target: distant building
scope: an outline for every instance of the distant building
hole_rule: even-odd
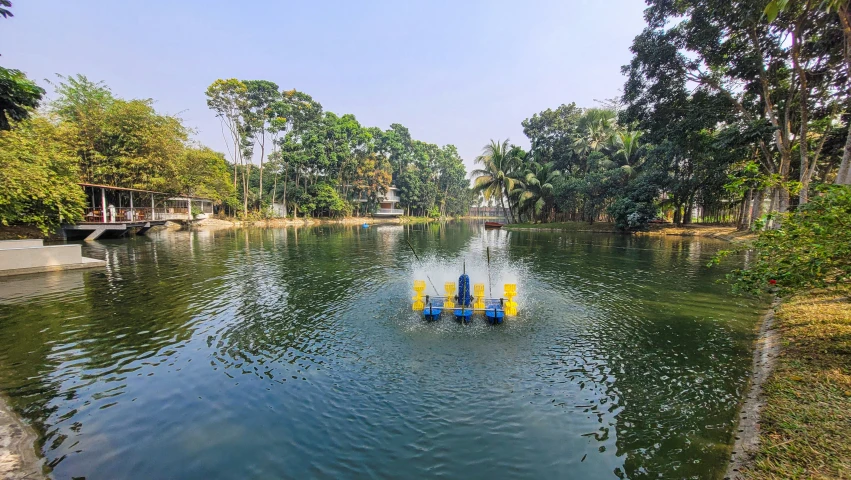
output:
[[[399,195],[399,190],[395,186],[391,186],[384,195],[379,195],[379,209],[372,215],[375,217],[397,217],[404,214],[404,209],[397,208],[397,204],[401,201]]]
[[[469,216],[480,217],[505,217],[501,207],[493,206],[471,206],[469,212]]]
[[[404,209],[398,208],[398,204],[401,200],[399,196],[399,188],[392,186],[388,188],[386,193],[377,195],[378,199],[378,209],[372,213],[372,217],[380,217],[384,218],[400,216],[404,214]],[[368,199],[361,197],[354,200],[355,202],[366,203]]]

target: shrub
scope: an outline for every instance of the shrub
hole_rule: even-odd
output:
[[[607,211],[613,218],[618,229],[625,231],[635,231],[647,229],[648,222],[658,216],[658,208],[655,203],[659,190],[659,180],[651,175],[643,175],[634,179],[624,188],[623,195],[610,205]]]
[[[756,294],[770,290],[780,294],[791,293],[799,289],[827,287],[848,282],[851,277],[851,187],[839,185],[821,187],[820,193],[794,212],[780,216],[780,228],[760,231],[757,238],[751,245],[755,254],[744,268],[734,270],[727,276],[736,291]],[[748,248],[741,247],[734,250],[721,252],[712,262],[717,263],[725,256]]]

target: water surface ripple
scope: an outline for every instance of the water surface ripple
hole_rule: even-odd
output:
[[[758,306],[726,294],[726,287],[715,283],[725,272],[704,267],[721,243],[696,239],[532,232],[483,231],[478,224],[435,225],[163,232],[151,236],[85,244],[85,254],[108,260],[107,268],[0,279],[0,389],[42,435],[42,449],[57,478],[489,478],[717,478],[723,473],[737,403],[748,374],[750,341]],[[465,260],[474,281],[487,282],[484,248],[491,247],[494,294],[499,295],[501,283],[516,280],[520,291],[521,315],[493,328],[480,319],[465,327],[447,319],[428,324],[410,310],[411,281],[427,274],[439,285],[456,277]],[[408,237],[424,261],[415,262],[404,240]]]

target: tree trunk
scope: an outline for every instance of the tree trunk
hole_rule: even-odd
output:
[[[800,164],[800,175],[801,189],[799,193],[799,203],[802,205],[806,203],[808,199],[808,191],[811,178],[815,169],[810,167],[808,153],[808,82],[805,69],[800,65],[800,46],[803,40],[801,33],[802,26],[801,25],[802,19],[798,19],[792,39],[792,56],[793,66],[799,79],[800,91],[800,129],[799,136]]]
[[[838,13],[842,26],[845,42],[844,55],[846,63],[846,75],[851,74],[851,7],[847,3],[838,8]],[[835,182],[836,184],[847,185],[851,185],[851,122],[849,122],[849,132],[847,137],[842,159]]]
[[[849,131],[847,136],[842,159],[835,181],[835,184],[846,185],[851,185],[851,122],[849,122]]]
[[[287,195],[288,173],[288,162],[285,163],[284,181],[284,185],[283,198],[282,200],[284,217],[287,217]]]
[[[246,170],[248,170],[248,166],[244,164],[244,168],[242,170],[243,192],[244,215],[247,216],[248,198],[249,187],[248,184],[248,178],[250,175],[250,170],[248,171],[248,175],[246,175]]]
[[[682,224],[690,224],[692,219],[693,199],[689,198],[684,206],[683,220]]]
[[[258,204],[258,208],[262,208],[263,184],[264,159],[265,153],[265,132],[263,135],[264,140],[260,142],[261,150],[259,173],[260,178],[259,181],[259,189]]]
[[[274,211],[274,206],[276,197],[277,181],[278,177],[278,173],[276,170],[275,174],[273,188],[271,203],[272,208]]]

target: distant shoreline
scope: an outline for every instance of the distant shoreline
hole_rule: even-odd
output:
[[[679,226],[672,224],[652,224],[647,231],[632,232],[631,235],[644,236],[672,236],[693,237],[714,238],[732,242],[745,241],[755,238],[751,231],[738,231],[735,226],[723,225],[713,225],[695,224]],[[543,223],[533,224],[525,223],[505,225],[503,228],[513,231],[560,231],[592,233],[625,234],[618,230],[613,223],[605,222],[598,222],[591,224],[584,222],[558,222],[556,223]]]

